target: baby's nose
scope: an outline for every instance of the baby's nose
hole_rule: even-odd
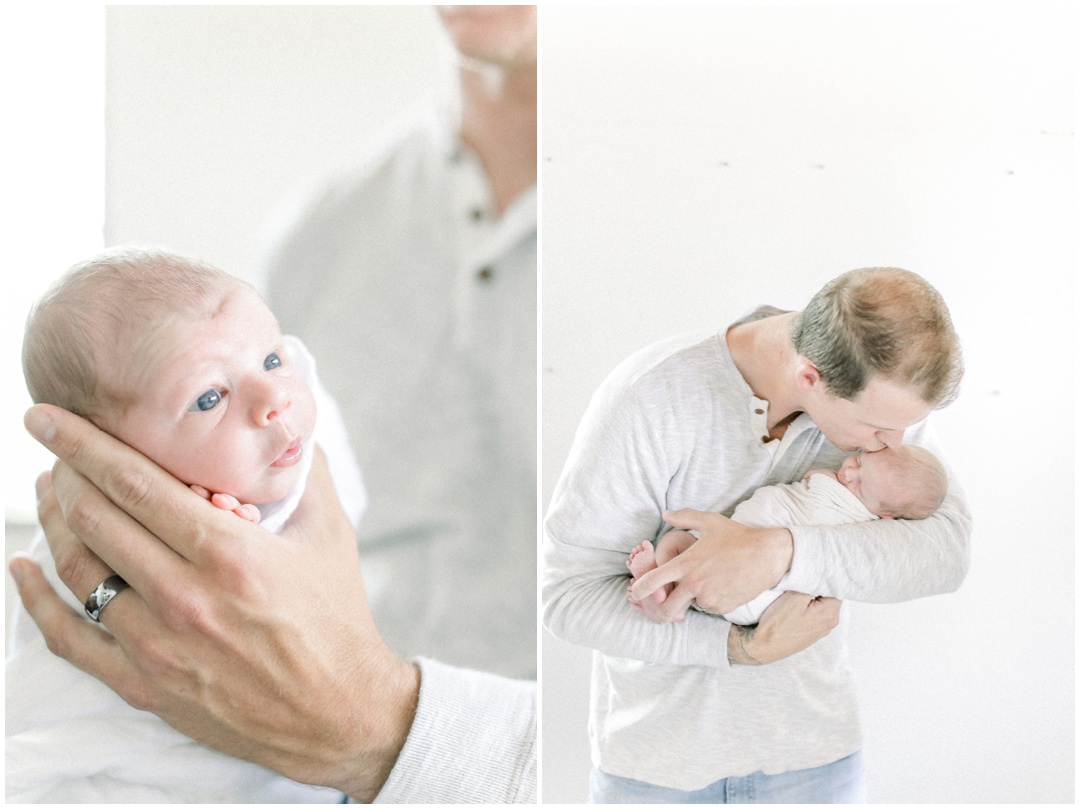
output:
[[[261,426],[266,426],[284,414],[291,405],[291,400],[285,390],[275,385],[271,385],[263,393],[255,409],[255,420]]]

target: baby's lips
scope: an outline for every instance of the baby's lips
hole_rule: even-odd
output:
[[[277,468],[288,467],[299,462],[303,454],[303,447],[301,439],[297,438],[293,443],[288,446],[285,450],[270,466]]]

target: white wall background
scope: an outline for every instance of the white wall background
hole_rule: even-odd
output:
[[[112,6],[107,8],[107,135],[106,242],[110,244],[151,240],[199,256],[236,275],[257,281],[269,223],[284,203],[315,186],[374,135],[433,92],[449,71],[451,50],[432,7],[420,6]]]
[[[5,128],[0,138],[5,196],[4,264],[0,347],[4,401],[2,409],[5,507],[7,521],[23,522],[34,518],[33,480],[52,463],[52,456],[22,430],[22,415],[31,402],[24,385],[20,356],[25,317],[32,302],[43,293],[57,272],[102,248],[104,168],[104,11],[94,6],[69,8],[58,25],[54,8],[21,6],[5,14],[4,45],[0,50],[5,79]]]
[[[547,503],[590,395],[617,362],[643,345],[675,332],[725,324],[758,302],[798,309],[828,279],[852,267],[893,264],[920,272],[943,292],[965,345],[968,369],[962,398],[936,418],[951,461],[965,485],[976,520],[973,569],[959,593],[898,605],[852,605],[850,637],[863,710],[870,800],[877,802],[1072,802],[1074,795],[1074,370],[1073,25],[1061,8],[743,7],[545,9],[542,17],[543,495]],[[589,652],[543,636],[543,801],[580,802],[587,793],[588,751],[586,729]]]

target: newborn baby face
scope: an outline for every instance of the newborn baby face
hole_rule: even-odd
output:
[[[283,347],[281,331],[272,313],[254,290],[237,282],[225,282],[219,295],[213,295],[198,312],[172,315],[135,334],[126,333],[127,357],[114,356],[103,372],[121,380],[135,402],[121,412],[100,416],[101,426],[163,467],[184,483],[197,484],[215,492],[231,494],[246,503],[267,503],[284,497],[298,482],[303,441],[310,437],[315,421],[315,401],[302,372]]]
[[[837,474],[837,480],[856,496],[870,512],[881,517],[890,517],[886,512],[886,503],[897,501],[896,490],[902,483],[897,474],[893,460],[896,450],[886,448],[875,452],[860,452],[846,458]]]

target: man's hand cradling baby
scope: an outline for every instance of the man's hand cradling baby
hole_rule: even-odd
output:
[[[301,782],[334,787],[361,801],[371,801],[388,776],[411,726],[419,687],[418,669],[394,656],[380,638],[367,605],[353,528],[337,500],[324,457],[318,449],[304,497],[281,536],[201,505],[188,488],[152,462],[82,418],[55,407],[38,404],[27,413],[26,428],[59,458],[52,474],[39,478],[39,515],[61,579],[81,601],[114,572],[130,584],[101,614],[109,632],[75,614],[57,597],[34,562],[19,556],[9,565],[24,605],[42,632],[51,651],[99,679],[135,707],[155,713],[184,734],[229,755],[253,761]]]

